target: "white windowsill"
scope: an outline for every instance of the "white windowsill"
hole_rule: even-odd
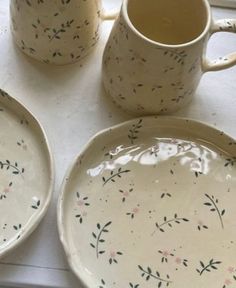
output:
[[[212,5],[224,7],[236,8],[236,0],[209,0],[210,4]]]

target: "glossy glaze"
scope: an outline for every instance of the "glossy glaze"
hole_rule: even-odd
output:
[[[137,28],[131,19],[132,15],[137,13],[137,19],[139,19],[146,5],[149,5],[149,10],[158,10],[158,2],[160,7],[164,6],[165,10],[171,10],[166,16],[171,17],[171,11],[175,11],[172,6],[176,5],[175,1],[150,0],[144,3],[140,0],[124,0],[120,14],[114,25],[104,51],[103,60],[103,81],[106,92],[111,96],[113,101],[120,107],[128,112],[138,115],[151,115],[160,113],[165,114],[170,113],[181,108],[191,101],[201,78],[204,72],[223,69],[232,66],[236,63],[236,53],[211,61],[205,58],[206,46],[209,38],[213,33],[226,31],[236,33],[235,20],[229,19],[214,22],[211,18],[210,8],[207,0],[191,1],[196,7],[198,21],[203,27],[197,36],[194,33],[194,38],[189,37],[189,40],[183,43],[174,45],[176,34],[184,34],[185,31],[175,31],[173,26],[173,40],[166,43],[150,38],[148,33],[143,33],[142,28],[148,23],[148,14],[146,21],[141,22]],[[182,14],[183,19],[186,12],[184,3],[190,3],[187,0],[178,2],[178,13]],[[149,29],[151,34],[155,34],[153,30],[159,30],[158,19],[151,23]],[[185,26],[194,25],[193,23],[184,23]],[[164,21],[168,23],[168,19],[163,17]],[[165,35],[165,31],[161,32]]]
[[[2,90],[0,90],[0,186],[0,257],[4,255],[23,241],[32,231],[37,225],[46,211],[50,201],[54,174],[52,167],[52,161],[46,137],[41,127],[37,121],[24,107]]]
[[[203,287],[230,287],[235,285],[236,265],[234,257],[236,247],[234,225],[235,212],[236,162],[236,146],[234,141],[223,133],[200,123],[188,120],[168,117],[150,117],[130,121],[105,131],[94,138],[78,158],[66,176],[59,201],[58,220],[60,236],[72,269],[87,287],[159,287]]]

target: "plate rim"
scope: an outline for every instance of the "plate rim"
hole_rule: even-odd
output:
[[[45,215],[48,210],[52,198],[55,182],[55,168],[54,159],[49,141],[45,130],[40,122],[27,106],[17,99],[12,96],[7,92],[0,87],[0,93],[7,97],[10,103],[17,106],[21,108],[25,115],[29,115],[32,120],[38,129],[37,129],[40,133],[42,137],[45,148],[47,153],[47,157],[49,165],[49,185],[44,203],[37,215],[30,220],[25,227],[24,232],[20,238],[15,240],[10,243],[7,247],[0,251],[0,259],[6,256],[15,249],[28,239],[30,235],[31,235],[41,222]],[[4,103],[16,116],[15,109],[11,109],[10,105],[6,104],[8,102],[2,101],[0,97],[0,103]]]
[[[72,255],[70,251],[70,246],[66,239],[66,235],[64,227],[63,218],[64,218],[63,207],[64,200],[66,193],[66,188],[67,184],[78,161],[89,148],[98,138],[115,129],[118,129],[135,123],[141,119],[155,120],[161,119],[164,120],[174,120],[196,124],[211,130],[212,131],[224,134],[222,135],[235,143],[236,139],[231,136],[227,133],[220,129],[218,129],[212,125],[205,122],[188,117],[177,116],[173,115],[150,115],[148,116],[142,116],[130,119],[101,130],[96,133],[91,137],[89,139],[82,148],[79,153],[76,154],[66,171],[64,177],[62,181],[61,186],[59,193],[57,205],[57,228],[59,236],[60,241],[62,246],[68,263],[71,270],[76,277],[80,284],[85,288],[93,288],[86,283],[85,278],[78,272],[74,263]]]

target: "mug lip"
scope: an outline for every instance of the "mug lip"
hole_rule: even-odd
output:
[[[207,12],[207,22],[203,31],[197,37],[190,41],[182,43],[183,44],[167,44],[153,40],[145,36],[145,35],[138,31],[131,21],[128,14],[128,5],[130,0],[123,0],[123,4],[121,10],[123,14],[123,16],[129,27],[136,35],[146,41],[155,46],[161,46],[164,48],[181,48],[185,47],[190,46],[196,43],[206,36],[206,35],[210,29],[212,20],[211,13],[211,9],[208,0],[202,0],[203,3]]]

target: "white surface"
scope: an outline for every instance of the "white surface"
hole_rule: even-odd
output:
[[[209,0],[209,1],[212,5],[225,7],[229,7],[236,8],[236,0]]]
[[[103,24],[101,38],[97,47],[82,63],[61,67],[48,66],[30,59],[19,51],[12,42],[8,25],[8,0],[1,0],[0,5],[0,86],[27,106],[33,112],[44,127],[51,143],[51,147],[54,152],[56,173],[56,183],[53,200],[46,216],[40,226],[22,246],[10,255],[0,261],[0,285],[11,287],[58,287],[71,288],[80,287],[74,276],[69,272],[68,267],[64,258],[64,254],[58,239],[56,223],[56,202],[63,176],[69,165],[91,136],[102,129],[131,118],[113,106],[108,97],[105,96],[101,83],[101,60],[103,49],[113,22],[107,22]],[[176,114],[197,119],[216,126],[236,138],[236,67],[222,72],[211,73],[204,75],[194,100],[190,105]],[[209,45],[209,56],[214,58],[236,50],[236,35],[224,33],[219,33],[212,38]],[[231,18],[236,18],[236,10],[214,8],[214,15],[218,18],[226,17]],[[112,3],[119,4],[120,0],[105,0],[113,7]]]

